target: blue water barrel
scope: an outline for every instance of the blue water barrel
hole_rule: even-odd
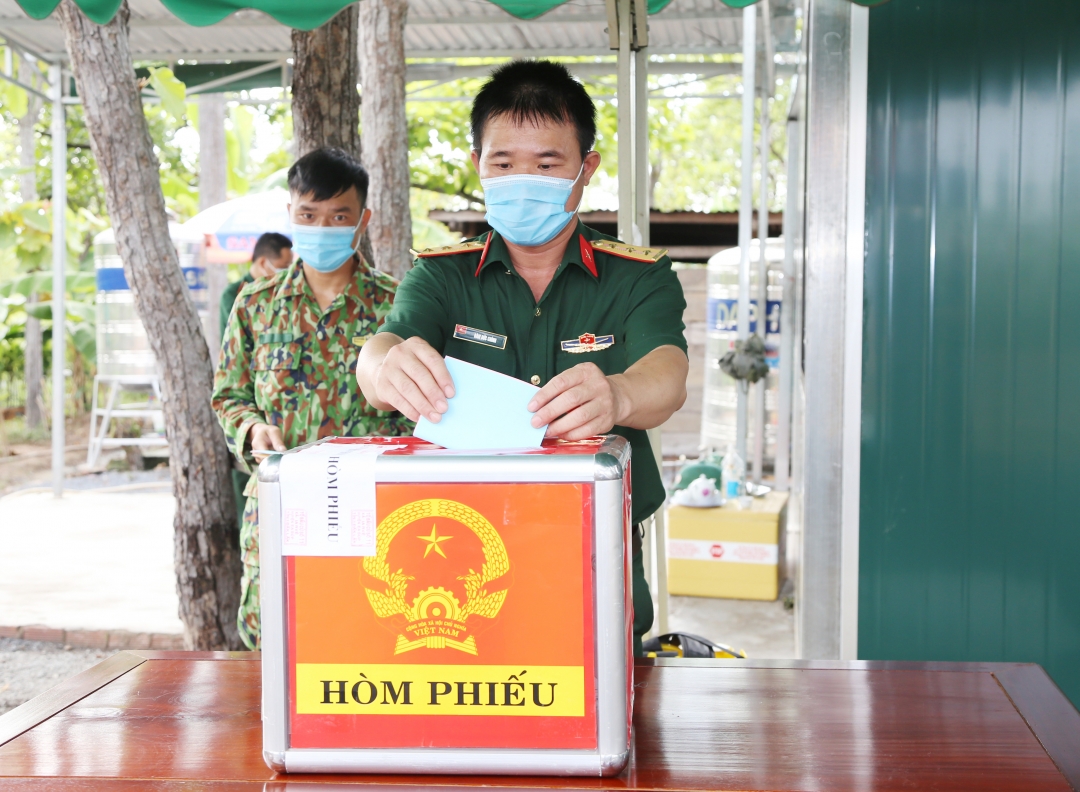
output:
[[[707,297],[706,352],[702,420],[702,447],[722,453],[729,444],[735,444],[737,393],[735,381],[719,369],[718,360],[731,349],[737,337],[740,249],[736,247],[722,251],[709,259],[707,267]],[[768,467],[775,459],[777,420],[778,374],[781,302],[783,278],[784,243],[781,238],[768,239],[766,247],[768,270],[768,296],[765,315],[765,339],[770,372],[766,380],[766,416],[764,462]],[[750,331],[760,334],[758,303],[758,240],[753,240],[751,245],[750,266],[751,302]],[[754,448],[755,433],[751,401],[747,448]]]
[[[158,369],[155,357],[150,348],[144,327],[135,310],[133,296],[123,270],[112,228],[95,235],[93,247],[96,276],[97,369],[99,375],[157,376]],[[205,331],[211,319],[208,302],[208,280],[203,255],[203,240],[201,236],[184,231],[179,224],[170,223],[170,234],[177,249],[180,265]]]

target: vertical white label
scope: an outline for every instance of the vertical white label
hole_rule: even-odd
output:
[[[282,523],[282,554],[316,556],[368,556],[376,553],[375,530],[376,514],[375,465],[380,454],[397,446],[334,443],[328,442],[282,457],[280,472]]]

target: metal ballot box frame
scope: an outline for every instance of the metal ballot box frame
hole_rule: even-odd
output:
[[[265,459],[259,469],[261,585],[263,757],[272,770],[293,773],[411,773],[590,776],[616,776],[628,763],[633,702],[632,601],[630,578],[630,445],[624,438],[613,435],[576,442],[545,441],[543,449],[520,452],[454,452],[411,438],[331,438]],[[306,555],[293,551],[298,510],[283,508],[283,491],[318,490],[308,479],[292,484],[302,460],[286,461],[288,455],[312,453],[310,460],[358,445],[385,447],[376,459],[365,449],[374,478],[374,519],[352,511],[353,541],[366,525],[376,529],[364,554]],[[341,513],[335,496],[333,520],[348,529],[350,515]],[[335,486],[353,486],[344,474]]]

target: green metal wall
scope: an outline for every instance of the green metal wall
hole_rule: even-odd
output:
[[[870,11],[859,617],[859,652],[861,658],[1035,662],[1042,663],[1074,703],[1080,704],[1080,2],[1068,0],[894,0]]]

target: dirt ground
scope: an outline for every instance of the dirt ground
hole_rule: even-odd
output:
[[[29,436],[24,427],[21,417],[3,421],[0,427],[0,497],[17,489],[33,486],[49,486],[51,482],[51,440],[46,430]],[[65,439],[67,451],[65,457],[67,475],[75,475],[79,472],[78,467],[85,462],[89,425],[89,415],[82,415],[67,419]]]

